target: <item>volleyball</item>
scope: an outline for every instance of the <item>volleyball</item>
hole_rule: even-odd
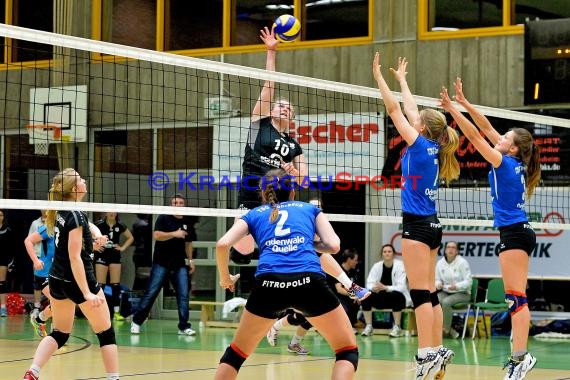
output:
[[[297,39],[300,33],[301,26],[300,23],[294,16],[285,14],[278,17],[275,21],[273,25],[273,29],[276,37],[279,41],[284,42],[291,42]]]

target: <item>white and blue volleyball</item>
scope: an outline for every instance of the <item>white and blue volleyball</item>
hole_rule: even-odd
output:
[[[301,24],[294,16],[285,14],[278,17],[273,24],[273,28],[275,36],[279,41],[284,42],[291,42],[295,40],[299,37],[301,28]]]

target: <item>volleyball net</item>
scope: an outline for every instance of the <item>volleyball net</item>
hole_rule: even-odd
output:
[[[122,213],[173,213],[167,201],[175,193],[184,194],[189,207],[176,213],[223,218],[238,215],[237,206],[238,185],[252,110],[265,80],[275,80],[275,98],[289,99],[297,110],[289,132],[301,145],[309,170],[309,177],[297,196],[302,200],[320,197],[332,220],[342,222],[399,223],[401,218],[401,175],[400,158],[405,144],[387,117],[377,88],[341,83],[226,63],[159,52],[5,25],[0,25],[0,31],[11,57],[21,60],[2,64],[0,72],[0,103],[4,152],[1,208],[34,209],[54,208],[54,204],[46,201],[51,179],[62,168],[74,166],[87,181],[89,193],[81,208],[93,212],[116,211]],[[526,208],[536,227],[556,231],[568,229],[570,212],[570,155],[567,148],[570,120],[554,117],[479,106],[502,134],[515,125],[529,129],[542,149],[542,181]],[[486,162],[463,137],[457,155],[461,165],[460,179],[440,189],[437,196],[439,215],[446,225],[490,227],[492,223]],[[438,107],[438,99],[417,96],[419,107]],[[265,67],[265,52],[252,56],[257,67]],[[276,62],[279,69],[281,59],[291,60],[292,52],[280,52]],[[76,208],[75,204],[57,204],[57,208]],[[16,41],[33,41],[25,45]]]

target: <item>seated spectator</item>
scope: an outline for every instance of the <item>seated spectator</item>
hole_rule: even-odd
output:
[[[333,290],[347,314],[355,332],[354,326],[357,321],[357,315],[360,308],[360,301],[352,296],[347,289],[343,286],[341,282],[329,275],[327,275],[327,281]],[[343,250],[341,257],[341,262],[340,266],[349,278],[351,282],[356,283],[357,272],[356,267],[358,263],[359,256],[357,250],[353,248]]]
[[[452,320],[453,314],[452,305],[459,303],[469,303],[472,283],[472,277],[470,267],[467,261],[462,257],[458,255],[458,249],[457,242],[450,241],[445,244],[444,257],[439,260],[436,265],[436,272],[435,276],[436,282],[436,289],[439,291],[438,296],[443,312],[443,335],[447,337],[456,338],[460,335],[456,330],[452,328]]]
[[[361,336],[369,336],[373,335],[372,317],[372,308],[383,309],[391,309],[393,313],[394,324],[390,332],[390,337],[397,337],[401,335],[401,321],[402,311],[406,306],[411,304],[404,266],[402,260],[394,260],[395,248],[390,244],[385,244],[381,250],[381,260],[373,265],[369,273],[366,284],[367,288],[372,291],[372,295],[362,302],[362,309],[366,325]]]

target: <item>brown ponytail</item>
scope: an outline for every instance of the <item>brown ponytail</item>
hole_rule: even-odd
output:
[[[423,133],[427,138],[437,141],[440,145],[439,156],[439,179],[443,180],[448,184],[459,177],[460,169],[459,163],[455,157],[455,153],[459,146],[459,136],[455,129],[448,127],[446,118],[444,114],[434,109],[425,109],[420,112],[421,121],[426,127]]]
[[[459,177],[460,171],[460,166],[455,154],[459,146],[459,137],[457,131],[451,127],[446,127],[439,141],[440,145],[439,158],[439,162],[440,168],[439,177],[444,180],[448,184]]]
[[[530,132],[523,128],[512,128],[514,145],[519,148],[518,152],[516,156],[522,161],[525,166],[525,176],[526,192],[527,200],[531,198],[537,185],[539,183],[541,174],[540,161],[540,148],[536,145]]]
[[[289,176],[283,169],[271,169],[261,181],[260,185],[261,187],[262,198],[265,204],[271,205],[272,209],[269,220],[272,223],[276,222],[278,217],[278,203],[293,199],[294,195],[294,182],[292,181],[293,177]]]

